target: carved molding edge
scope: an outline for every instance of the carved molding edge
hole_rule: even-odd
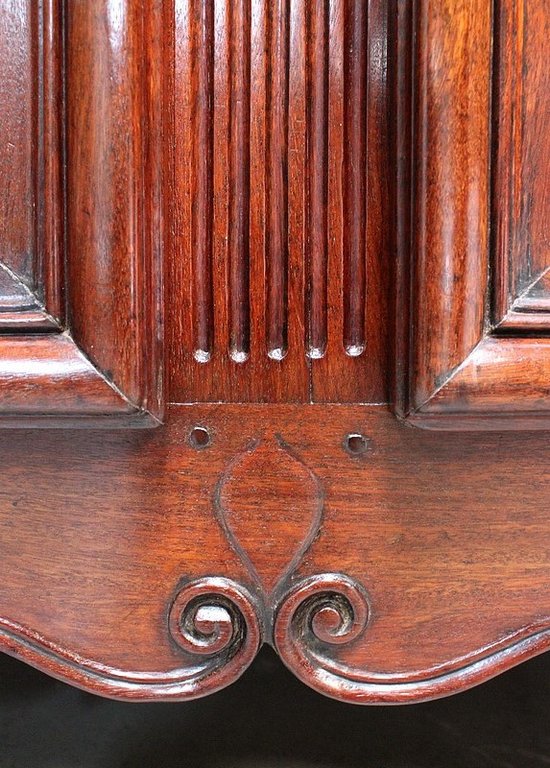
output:
[[[529,626],[501,641],[489,650],[477,651],[460,660],[461,666],[439,675],[437,669],[393,675],[377,675],[339,663],[329,652],[340,644],[353,642],[361,633],[362,622],[350,612],[350,604],[342,594],[334,592],[335,581],[346,584],[343,589],[361,589],[344,575],[324,574],[306,579],[294,588],[280,605],[275,617],[273,642],[283,662],[304,683],[324,695],[355,704],[399,704],[426,701],[466,690],[550,649],[550,627]],[[116,669],[85,658],[53,643],[37,633],[4,619],[0,619],[0,649],[62,681],[92,693],[119,700],[134,701],[189,700],[214,693],[237,680],[253,660],[265,635],[261,630],[261,613],[254,600],[241,586],[232,581],[213,577],[199,580],[189,585],[192,590],[200,582],[200,600],[180,617],[185,626],[183,643],[189,643],[185,655],[189,663],[168,673],[147,673]],[[236,594],[248,604],[242,614],[230,595]]]
[[[361,641],[373,617],[367,590],[349,575],[341,573],[321,573],[300,577],[297,570],[322,530],[324,494],[320,480],[279,434],[273,440],[253,441],[232,461],[220,479],[215,493],[214,506],[219,523],[230,545],[243,564],[251,581],[250,590],[256,597],[249,602],[258,612],[256,619],[262,641],[271,644],[287,667],[303,682],[324,695],[356,704],[394,704],[426,701],[470,688],[550,648],[550,623],[548,619],[527,626],[488,646],[433,668],[396,674],[375,673],[348,665],[338,659],[338,649]],[[277,527],[281,525],[280,539],[284,546],[265,557],[266,540],[262,557],[258,557],[254,532],[263,528],[251,524],[255,509],[263,517],[266,539],[277,538]],[[201,604],[213,612],[227,604],[208,588],[215,576],[202,580]],[[249,473],[249,464],[263,461],[262,487],[253,486],[247,499],[247,476],[258,477],[258,470]],[[179,619],[184,626],[193,620],[184,609]],[[277,504],[270,510],[270,492],[276,488]],[[212,650],[217,642],[217,630],[212,630]],[[302,519],[291,513],[301,507]],[[287,483],[275,482],[284,476]],[[221,642],[223,654],[228,646]],[[242,666],[235,678],[245,670]]]
[[[169,611],[168,621],[172,637],[179,647],[186,663],[180,667],[164,672],[135,672],[118,669],[85,658],[48,640],[39,634],[8,620],[0,619],[0,649],[61,680],[93,693],[119,700],[188,700],[214,693],[237,679],[253,660],[260,646],[261,636],[257,609],[251,596],[244,588],[229,579],[219,578],[195,580],[184,585],[178,592]]]
[[[529,626],[491,646],[491,650],[475,651],[465,657],[438,668],[399,674],[370,673],[367,669],[354,668],[338,661],[330,652],[330,646],[353,641],[361,635],[362,622],[354,611],[350,611],[351,603],[342,606],[341,594],[331,593],[332,600],[325,601],[324,595],[298,597],[301,586],[286,600],[275,623],[276,647],[284,663],[306,685],[327,696],[350,703],[368,705],[417,703],[443,697],[469,689],[529,659],[550,649],[550,626]]]
[[[396,673],[378,673],[346,663],[339,651],[361,642],[375,618],[366,589],[350,575],[341,573],[301,574],[300,567],[323,528],[324,492],[319,478],[278,434],[274,439],[254,440],[228,466],[216,486],[213,503],[217,520],[228,542],[241,561],[249,583],[242,584],[223,575],[209,574],[178,584],[166,611],[166,632],[183,663],[167,671],[148,672],[117,669],[82,656],[15,622],[0,617],[0,649],[66,682],[107,697],[123,700],[189,700],[216,692],[238,679],[255,657],[263,642],[271,644],[287,667],[303,682],[324,695],[356,704],[397,704],[430,700],[470,688],[550,648],[550,620],[546,617],[460,658],[430,668]],[[254,515],[260,515],[263,525],[253,524]]]

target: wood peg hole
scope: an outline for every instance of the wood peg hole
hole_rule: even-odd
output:
[[[360,433],[349,433],[344,440],[344,447],[347,453],[354,457],[362,456],[370,450],[371,446],[371,440]]]
[[[192,430],[189,437],[189,441],[192,447],[198,450],[206,448],[211,444],[211,437],[210,433],[207,428],[200,426],[195,426]]]

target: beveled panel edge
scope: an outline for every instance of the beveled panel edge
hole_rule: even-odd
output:
[[[48,0],[45,5],[44,88],[63,90],[67,113],[78,121],[76,151],[69,138],[76,129],[66,121],[68,139],[66,191],[68,201],[84,200],[94,172],[104,183],[95,189],[93,226],[85,225],[91,211],[75,208],[68,211],[68,310],[66,330],[39,308],[26,318],[10,317],[11,326],[0,340],[0,427],[152,427],[161,423],[164,399],[162,372],[162,255],[161,116],[163,53],[163,8],[160,0],[152,0],[145,13],[138,0],[125,0],[126,11],[121,18],[134,22],[122,31],[125,44],[110,47],[110,31],[99,6],[71,7],[85,16],[77,29],[93,44],[86,52],[102,65],[87,81],[87,89],[71,88],[84,73],[80,60],[82,39],[65,34],[65,84],[55,86],[53,70],[60,69],[62,57],[54,40],[61,19],[68,25],[67,13],[55,13],[61,0]],[[102,152],[109,135],[97,141],[94,122],[88,119],[83,92],[120,117],[110,125],[119,142],[130,141],[136,151],[120,164]],[[52,193],[54,182],[62,183],[51,167],[46,179],[43,240],[60,247],[61,238],[57,230],[59,196]],[[120,111],[120,90],[111,86],[110,73],[116,70],[132,109]],[[44,98],[45,117],[49,128],[61,119],[53,107],[53,91]],[[78,147],[86,138],[96,150],[78,163]],[[101,252],[104,242],[96,233],[112,233],[109,259]],[[132,176],[131,195],[119,195]],[[32,334],[36,330],[58,332]],[[75,62],[75,72],[66,70]],[[72,379],[77,368],[77,383]]]
[[[548,329],[546,317],[511,312],[496,329],[489,319],[490,289],[487,281],[489,256],[491,99],[494,84],[491,55],[493,37],[504,25],[500,16],[493,17],[491,4],[479,1],[477,10],[472,6],[454,9],[454,0],[406,0],[398,6],[396,37],[396,95],[399,125],[396,136],[397,284],[395,307],[395,356],[394,409],[398,417],[417,427],[447,431],[550,429],[550,399],[548,395],[548,342],[525,334]],[[445,13],[463,13],[463,26],[442,24]],[[468,204],[468,192],[477,205],[474,216]],[[477,61],[471,47],[459,41],[475,40]],[[458,130],[463,120],[468,121],[468,131]],[[443,90],[448,97],[432,98]],[[471,33],[462,37],[462,26]],[[492,387],[494,398],[487,397]],[[455,224],[450,228],[449,215]]]
[[[158,423],[153,415],[131,403],[117,387],[92,365],[89,360],[66,333],[53,334],[16,334],[0,336],[0,427],[40,427],[117,426],[153,426]]]
[[[437,388],[427,401],[408,416],[410,423],[429,429],[478,430],[550,430],[550,338],[523,338],[486,336],[438,390]]]
[[[46,309],[42,301],[7,265],[0,261],[0,334],[20,330],[39,330],[44,331],[61,330],[61,324]]]

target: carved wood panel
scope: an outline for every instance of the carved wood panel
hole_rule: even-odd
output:
[[[0,516],[0,647],[63,679],[96,692],[122,699],[185,699],[208,694],[235,680],[253,659],[261,642],[271,643],[296,675],[322,693],[361,704],[410,702],[442,696],[474,685],[550,647],[549,446],[545,434],[458,434],[453,437],[407,428],[383,408],[362,406],[206,405],[170,406],[166,426],[154,431],[106,432],[40,432],[33,435],[32,464],[20,461],[29,449],[29,431],[0,435],[3,476]],[[345,438],[355,433],[366,437],[363,447]],[[209,441],[195,440],[198,426],[208,431]]]
[[[213,692],[240,676],[263,643],[270,643],[297,676],[322,693],[362,704],[419,701],[462,690],[550,647],[549,445],[545,434],[485,434],[484,429],[548,427],[550,341],[539,326],[497,327],[499,290],[541,271],[544,237],[544,156],[535,139],[518,140],[518,104],[526,103],[525,132],[541,135],[542,106],[513,94],[537,92],[547,80],[541,54],[546,9],[538,0],[535,14],[517,1],[461,0],[212,0],[14,1],[40,77],[34,87],[25,82],[50,148],[24,150],[24,166],[50,182],[33,241],[60,305],[51,327],[31,327],[28,308],[14,301],[9,311],[28,332],[0,333],[0,412],[2,427],[159,425],[165,393],[170,402],[162,428],[148,431],[19,431],[0,434],[0,648],[81,687],[123,699],[186,699]],[[411,429],[387,409],[388,361],[395,345],[397,414],[420,426],[482,430],[475,434],[440,434]],[[507,43],[519,45],[518,29],[524,30],[524,62],[519,69]],[[3,270],[5,297],[15,295]],[[523,306],[522,318],[544,314]]]
[[[505,0],[496,4],[494,16],[491,3],[479,0],[467,4],[446,0],[420,0],[413,18],[405,2],[400,11],[398,185],[410,183],[411,195],[398,186],[400,271],[397,305],[397,411],[412,423],[432,429],[547,429],[550,424],[550,340],[541,332],[546,326],[545,287],[548,251],[545,234],[549,212],[545,117],[548,65],[544,47],[550,15],[544,2],[527,11],[527,3]],[[407,64],[415,38],[412,69]]]
[[[48,0],[39,3],[14,0],[0,10],[1,55],[7,65],[0,108],[2,183],[2,266],[0,274],[0,382],[0,421],[2,426],[157,425],[163,398],[160,362],[160,244],[162,235],[161,174],[161,113],[162,31],[160,2],[148,3],[146,11],[136,2],[86,4]]]
[[[178,401],[386,401],[385,373],[388,335],[387,289],[390,274],[385,256],[390,230],[378,214],[388,200],[387,152],[389,144],[386,104],[387,10],[385,2],[295,0],[274,2],[177,0],[175,7],[175,148],[173,237],[167,269],[168,334],[171,400]]]

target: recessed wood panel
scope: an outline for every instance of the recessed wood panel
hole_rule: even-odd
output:
[[[62,0],[48,0],[38,3],[21,0],[11,0],[0,9],[0,58],[3,73],[0,85],[0,251],[0,328],[11,330],[57,330],[64,314],[62,260],[63,241],[62,220],[62,126],[63,104],[62,73]]]
[[[7,185],[0,203],[9,212],[2,222],[12,239],[29,241],[31,273],[10,259],[10,240],[0,243],[8,258],[0,267],[0,417],[2,426],[157,425],[163,399],[160,348],[160,245],[162,234],[161,174],[162,12],[160,1],[148,4],[146,12],[138,1],[80,3],[46,0],[26,4],[20,0],[3,4],[0,14],[0,63],[5,72],[6,110],[0,109],[1,152],[13,152],[20,162],[2,168],[1,184]]]
[[[495,321],[501,329],[528,327],[550,328],[550,129],[550,106],[546,97],[550,89],[550,65],[545,49],[550,35],[550,9],[546,3],[529,3],[524,0],[511,0],[500,5],[497,17],[496,54],[497,74],[496,91],[497,143],[495,163],[495,199],[494,206],[496,241]]]
[[[37,46],[40,17],[39,4],[31,0],[8,0],[0,6],[0,60],[2,64],[2,74],[0,80],[0,250],[2,263],[15,272],[24,284],[31,287],[35,284],[35,252],[36,160],[35,154],[38,137],[38,53]]]
[[[389,209],[383,157],[388,141],[386,102],[387,6],[382,3],[301,0],[269,2],[177,0],[175,23],[174,221],[172,247],[168,247],[168,325],[171,398],[176,401],[385,401],[386,315]]]
[[[398,335],[397,352],[398,412],[420,426],[438,429],[547,429],[550,422],[550,341],[543,331],[548,328],[544,308],[546,280],[544,262],[547,256],[544,243],[547,173],[545,106],[538,106],[548,76],[545,49],[549,14],[544,4],[529,4],[513,0],[492,5],[484,0],[420,0],[413,21],[403,10],[400,15],[399,150],[399,179],[406,182],[412,169],[412,186],[408,194],[399,189],[400,286],[396,303]],[[522,309],[514,305],[520,300],[527,303]],[[497,306],[497,317],[491,317],[491,308]],[[407,230],[412,209],[412,231]],[[412,50],[413,68],[407,65]]]

